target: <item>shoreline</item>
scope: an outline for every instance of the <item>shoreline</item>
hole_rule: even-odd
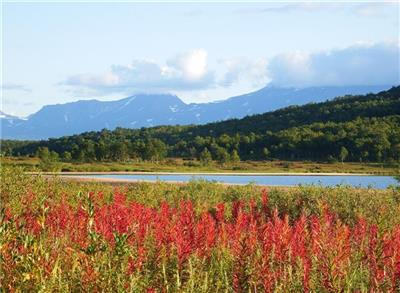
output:
[[[125,171],[121,171],[99,172],[94,171],[92,172],[25,172],[25,174],[33,175],[37,175],[42,174],[42,175],[67,176],[92,175],[190,175],[194,176],[199,175],[229,176],[385,176],[394,177],[390,175],[383,175],[360,173],[348,173],[326,172],[314,173],[316,172],[147,172]]]
[[[184,185],[190,182],[177,181],[145,180],[131,179],[109,178],[91,178],[68,176],[59,176],[58,179],[65,182],[88,183],[98,183],[114,185],[125,184],[150,183],[154,184],[155,183],[161,183],[179,185]],[[298,187],[295,185],[273,185],[257,184],[255,185],[264,188],[270,187],[271,188],[288,189]],[[248,184],[236,183],[216,182],[212,182],[226,187],[233,186],[244,186]],[[55,179],[55,177],[51,175],[44,175],[45,178],[51,180]]]
[[[169,181],[145,180],[133,179],[111,178],[91,178],[68,176],[59,176],[58,178],[64,181],[75,182],[92,182],[99,183],[120,184],[124,184],[147,183],[155,183],[159,182],[171,184],[186,184],[189,182],[175,181]],[[218,184],[227,185],[243,185],[245,184],[233,183],[229,183],[217,182]],[[52,179],[55,177],[50,175],[45,175],[45,178]],[[271,187],[282,187],[280,186],[272,186],[271,184]],[[262,186],[268,186],[266,185],[259,185]]]
[[[161,183],[184,185],[188,184],[190,180],[181,180],[178,178],[160,179],[155,175],[181,175],[183,174],[188,175],[188,173],[160,172],[155,173],[135,172],[112,172],[114,173],[106,172],[47,172],[43,173],[39,172],[31,172],[28,174],[35,176],[42,176],[47,180],[59,180],[62,182],[89,183],[107,184],[116,185],[124,184],[152,183],[150,184]],[[250,184],[254,184],[261,187],[282,188],[290,188],[302,185],[301,183],[284,185],[285,180],[280,180],[281,182],[263,182],[229,182],[230,180],[222,180],[217,181],[211,180],[210,182],[225,186],[244,186]],[[153,178],[140,178],[140,176],[135,178],[111,178],[106,176],[102,177],[94,177],[97,175],[121,175],[125,174],[127,175],[132,174],[153,175]],[[327,177],[332,176],[346,176],[346,173],[329,173]],[[227,175],[226,173],[189,173],[197,175],[210,174]],[[371,188],[367,186],[351,186],[358,189]],[[350,174],[350,176],[360,176],[365,177],[372,176],[374,175],[364,175]],[[231,173],[230,176],[241,176],[241,173]],[[255,177],[271,173],[262,173],[264,174],[257,173]],[[280,175],[281,174],[273,173],[271,177]],[[310,173],[303,173],[302,176],[310,175]],[[321,172],[315,175],[324,176]],[[286,172],[282,176],[290,176]],[[375,187],[373,188],[380,189],[385,187]],[[202,180],[202,178],[197,178],[198,180]],[[384,177],[392,177],[390,176],[381,176]],[[215,180],[219,180],[216,177]]]
[[[145,179],[135,179],[113,178],[85,177],[73,176],[64,176],[62,175],[58,176],[53,174],[42,175],[46,180],[55,180],[57,179],[63,182],[88,183],[108,184],[113,185],[122,185],[145,183],[149,183],[153,184],[158,183],[180,185],[185,185],[189,183],[185,181],[178,181],[174,180],[170,181],[157,180]],[[245,186],[249,184],[253,184],[262,188],[271,188],[286,189],[290,189],[298,187],[298,185],[282,185],[250,183],[237,183],[217,182],[213,182],[213,183],[227,187],[232,186]],[[357,187],[353,186],[352,188],[357,189],[368,189],[368,187]]]

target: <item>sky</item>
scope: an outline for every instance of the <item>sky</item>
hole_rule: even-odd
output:
[[[96,2],[61,2],[57,3],[8,1],[2,4],[1,81],[1,110],[11,115],[26,116],[37,111],[44,105],[70,102],[83,99],[114,100],[138,93],[169,93],[178,95],[185,102],[210,102],[253,91],[268,85],[286,87],[399,84],[399,2],[286,2],[198,3],[160,2],[155,3],[123,2],[116,3]]]

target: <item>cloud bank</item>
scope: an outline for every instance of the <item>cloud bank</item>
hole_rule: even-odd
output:
[[[399,70],[399,44],[375,44],[373,45],[357,45],[348,48],[310,54],[299,52],[284,54],[274,57],[268,64],[268,75],[271,79],[271,83],[277,86],[290,87],[325,86],[364,85],[394,85],[400,83]]]
[[[161,65],[151,60],[135,60],[129,65],[112,65],[108,73],[100,74],[84,74],[71,76],[62,83],[82,92],[104,94],[146,92],[186,92],[199,93],[217,89],[233,89],[245,85],[249,85],[254,89],[269,83],[275,86],[286,87],[331,86],[360,85],[396,85],[400,83],[399,70],[399,44],[380,43],[371,45],[357,45],[346,48],[314,53],[300,52],[293,52],[279,55],[269,59],[260,59],[254,60],[244,57],[236,57],[220,59],[217,68],[210,69],[208,63],[208,53],[203,49],[198,49],[177,55],[167,60],[165,64]]]
[[[197,49],[186,53],[178,55],[168,60],[166,65],[160,65],[151,60],[134,60],[129,66],[119,65],[113,65],[109,72],[100,75],[86,74],[75,75],[68,78],[62,84],[70,86],[83,87],[102,92],[124,92],[147,91],[194,90],[211,88],[214,84],[214,72],[209,70],[207,62],[207,52],[202,49]]]
[[[225,70],[223,75],[218,82],[219,85],[223,87],[229,87],[241,82],[249,81],[255,86],[265,85],[268,81],[267,73],[266,69],[267,61],[266,59],[262,59],[252,60],[248,58],[244,57],[236,57],[232,58],[227,58],[220,60],[220,64],[222,64]]]

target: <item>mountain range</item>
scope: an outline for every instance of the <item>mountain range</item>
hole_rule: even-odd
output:
[[[302,105],[314,102],[320,102],[340,96],[349,95],[358,95],[370,93],[375,93],[388,89],[389,85],[379,86],[342,86],[298,88],[283,88],[268,86],[251,93],[230,98],[221,101],[208,103],[196,103],[186,104],[178,96],[167,94],[139,94],[115,101],[81,100],[75,102],[45,106],[37,112],[24,119],[19,118],[0,112],[1,138],[6,139],[29,139],[33,140],[77,134],[87,131],[96,131],[104,128],[113,129],[117,127],[134,128],[148,127],[160,125],[176,125],[199,124],[236,118],[242,118],[246,116],[263,113],[292,105]]]

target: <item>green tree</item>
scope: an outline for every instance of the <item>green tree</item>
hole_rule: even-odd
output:
[[[340,150],[339,157],[339,158],[343,164],[344,160],[345,161],[348,156],[349,152],[348,151],[345,147],[342,146]]]
[[[216,152],[217,161],[221,164],[223,164],[227,163],[230,159],[229,152],[228,154],[227,150],[221,147],[220,147],[218,148],[217,149],[217,154]]]
[[[62,154],[62,160],[66,162],[70,162],[72,160],[72,156],[70,152],[66,151],[65,150]]]
[[[236,163],[240,161],[240,157],[237,151],[238,150],[233,150],[230,155],[230,160],[231,162]]]
[[[148,139],[145,145],[144,158],[144,159],[154,161],[159,161],[165,158],[167,154],[167,146],[159,139]]]
[[[37,151],[37,157],[39,157],[39,159],[43,162],[49,162],[50,160],[50,152],[48,148],[49,147],[39,147]]]
[[[204,165],[210,165],[208,164],[212,161],[212,157],[211,154],[207,148],[204,148],[204,149],[201,153],[199,157],[200,162]]]
[[[128,145],[121,141],[119,141],[112,144],[111,147],[112,158],[117,161],[123,161],[127,160],[128,156]]]
[[[101,139],[100,140],[97,144],[96,143],[95,150],[96,159],[100,161],[103,161],[109,158],[109,152],[110,154],[109,146],[105,140]],[[104,129],[102,132],[102,136],[104,133]]]
[[[48,151],[50,150],[46,147],[39,147],[37,152],[37,156],[38,156],[40,160],[39,167],[41,170],[48,171],[59,171],[60,167],[60,164],[57,163],[58,159],[59,161],[59,156],[57,152],[53,151]]]
[[[264,159],[269,159],[270,157],[270,152],[268,148],[266,147],[264,147],[262,151],[262,152]]]
[[[53,151],[51,151],[50,154],[50,162],[55,162],[59,161],[59,154],[57,152]]]

